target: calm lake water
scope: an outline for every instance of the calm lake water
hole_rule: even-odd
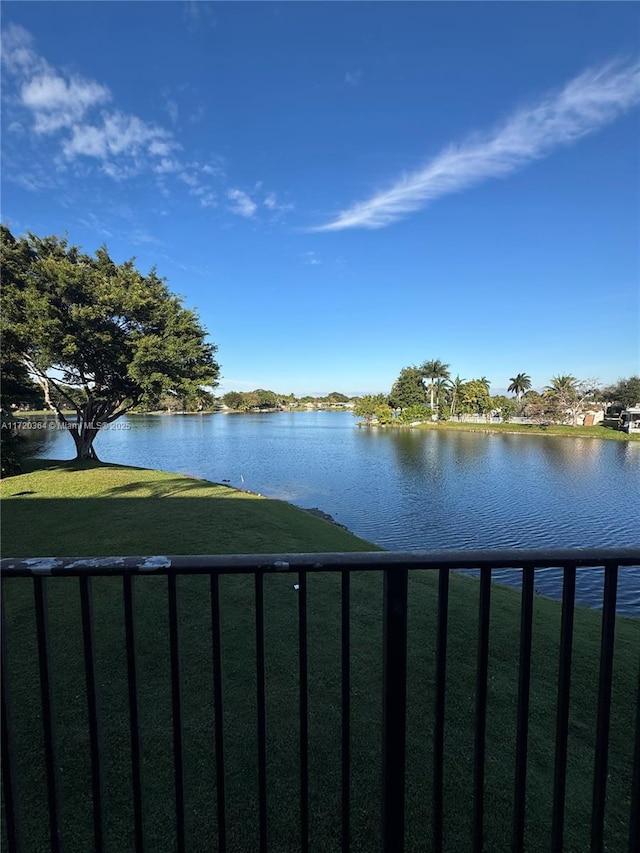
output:
[[[640,537],[640,443],[564,437],[485,434],[469,432],[399,431],[359,428],[350,412],[308,412],[239,415],[135,416],[100,434],[95,445],[101,460],[183,473],[233,485],[308,508],[317,506],[362,537],[391,550],[468,549],[481,548],[606,547],[638,544]],[[640,616],[640,567],[620,571],[619,611]],[[602,596],[602,571],[579,571],[577,599],[598,607]],[[68,434],[49,431],[39,455],[51,458],[72,458],[73,444]],[[558,570],[536,572],[538,592],[555,596],[561,595]],[[519,573],[503,572],[500,580],[517,583]]]

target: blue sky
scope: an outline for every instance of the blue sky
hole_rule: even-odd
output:
[[[537,388],[563,373],[608,382],[640,371],[640,109],[640,6],[624,2],[399,3],[9,2],[3,3],[3,219],[15,233],[62,234],[91,252],[104,242],[117,262],[134,255],[143,272],[153,265],[199,314],[219,348],[223,390],[268,387],[286,393],[387,392],[401,367],[438,357],[465,379],[487,375],[496,393],[518,372],[528,372]]]

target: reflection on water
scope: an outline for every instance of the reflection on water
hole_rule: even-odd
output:
[[[170,470],[230,484],[308,507],[318,506],[358,534],[392,550],[467,549],[480,548],[611,547],[638,543],[640,444],[579,438],[494,434],[457,431],[401,431],[358,428],[349,413],[304,412],[262,415],[140,416],[127,418],[128,430],[109,430],[99,435],[96,446],[101,459],[131,465]],[[640,612],[640,570],[620,571],[621,610]],[[46,433],[42,456],[66,459],[72,455],[72,441],[65,433]],[[602,597],[597,573],[589,570],[578,593],[596,607]],[[538,591],[559,596],[560,584],[551,571],[538,579]]]

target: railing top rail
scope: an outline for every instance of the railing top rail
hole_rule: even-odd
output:
[[[640,545],[618,548],[524,549],[438,550],[418,552],[353,552],[274,554],[208,555],[152,555],[146,556],[5,558],[0,561],[0,572],[5,577],[44,575],[79,576],[84,575],[167,574],[251,574],[257,571],[267,573],[309,571],[320,572],[346,569],[356,571],[378,571],[398,564],[411,569],[423,569],[538,568],[562,567],[569,564],[578,567],[617,565],[640,565]]]

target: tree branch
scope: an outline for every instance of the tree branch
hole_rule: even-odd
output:
[[[21,356],[27,368],[34,376],[43,389],[45,397],[45,401],[50,408],[57,413],[62,422],[68,423],[59,406],[51,399],[50,392],[50,385],[65,399],[69,402],[76,413],[79,419],[82,417],[81,410],[72,398],[50,377],[44,372],[40,370],[29,356],[23,353]]]
[[[46,405],[53,411],[55,412],[59,421],[69,427],[69,423],[61,410],[52,400],[50,395],[49,380],[47,376],[34,370],[32,372],[36,380],[41,387],[44,395]]]
[[[114,411],[111,415],[104,419],[103,423],[110,423],[114,421],[123,415],[130,411],[138,405],[140,401],[139,399],[135,399],[128,405],[118,411]],[[118,403],[115,407],[122,404]]]

